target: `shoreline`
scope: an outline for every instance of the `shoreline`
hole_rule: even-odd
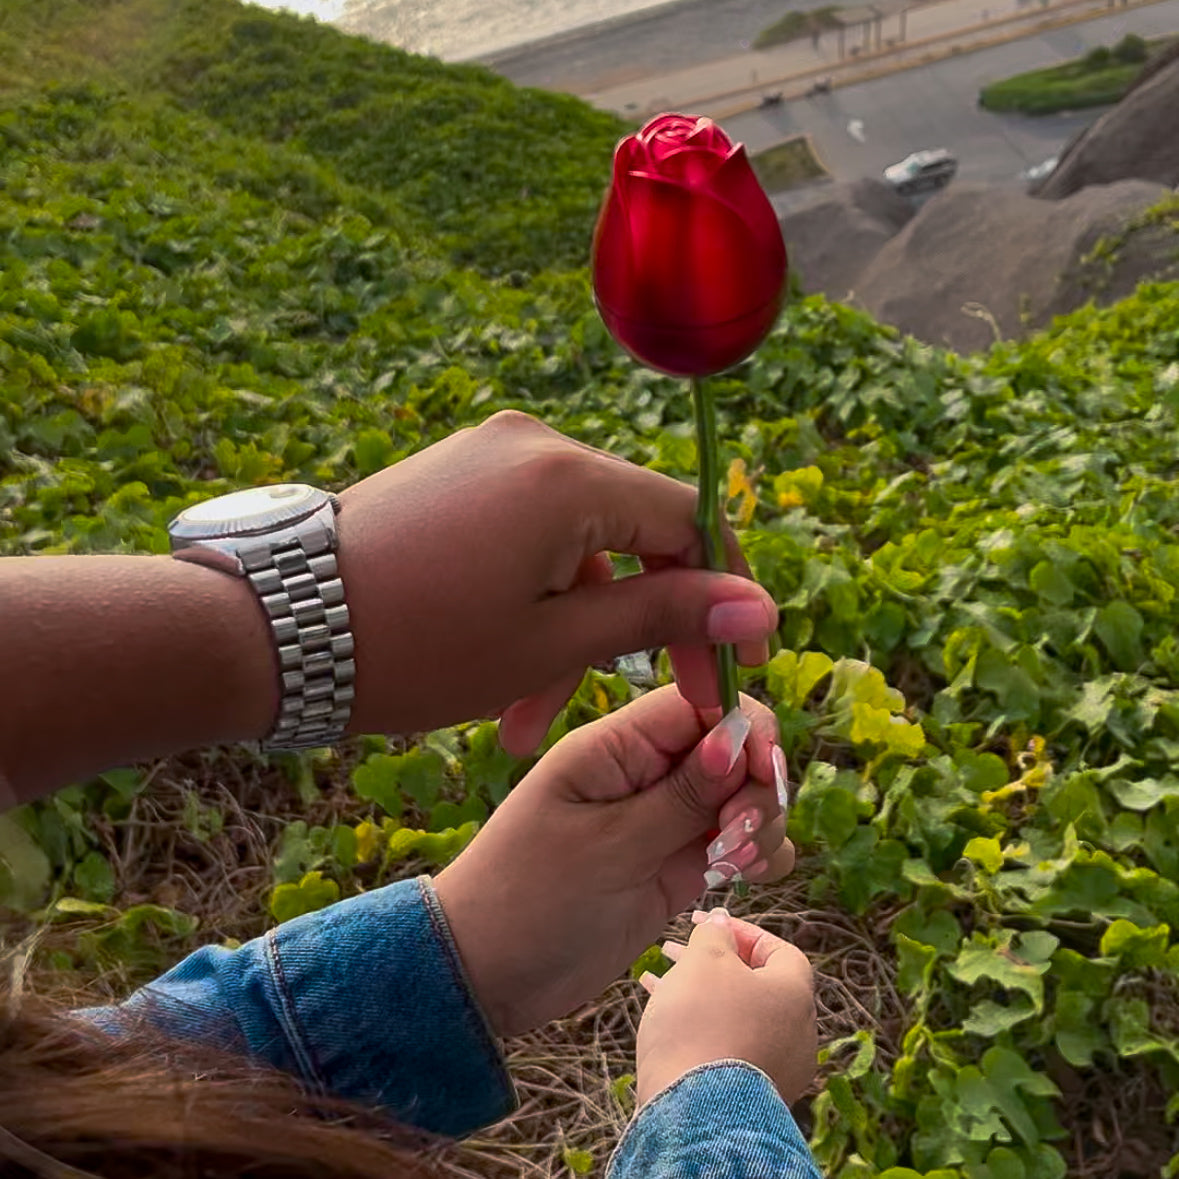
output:
[[[657,6],[595,22],[508,48],[465,58],[466,64],[484,65],[519,85],[566,92],[584,96],[646,78],[692,68],[736,55],[756,53],[749,47],[758,34],[788,11],[811,8],[816,0],[667,0]]]

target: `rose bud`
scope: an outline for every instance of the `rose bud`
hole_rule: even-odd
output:
[[[675,376],[705,376],[732,366],[750,354],[769,332],[779,313],[784,295],[788,261],[777,217],[748,160],[743,145],[733,143],[711,119],[663,113],[620,142],[615,150],[613,180],[599,216],[593,242],[593,286],[600,314],[614,338],[640,362]]]

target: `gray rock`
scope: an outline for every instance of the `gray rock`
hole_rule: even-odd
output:
[[[807,293],[823,293],[834,299],[846,299],[854,293],[860,276],[879,251],[914,215],[914,206],[881,180],[866,178],[853,182],[834,185],[824,190],[822,199],[780,219],[792,270]]]
[[[1152,227],[1130,234],[1126,249],[1089,259],[1099,241],[1121,238],[1137,216],[1170,191],[1157,183],[1133,180],[1087,188],[1061,201],[1038,200],[1018,190],[958,183],[930,200],[897,234],[883,244],[855,282],[855,301],[881,320],[926,341],[964,351],[985,349],[996,339],[1017,336],[1089,301],[1111,302],[1131,291],[1143,277],[1176,278],[1175,236],[1169,229]],[[1163,249],[1154,234],[1168,238],[1171,247]]]
[[[1089,185],[1102,184],[1133,178],[1153,181],[1171,186],[1179,185],[1179,43],[1169,46],[1158,59],[1148,63],[1141,78],[1123,99],[1070,144],[1055,171],[1037,188],[1036,196],[1046,199],[1061,199]]]

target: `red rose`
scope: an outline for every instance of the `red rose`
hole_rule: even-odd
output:
[[[632,355],[649,366],[676,376],[704,376],[728,368],[751,354],[772,327],[782,304],[788,264],[777,217],[748,161],[743,145],[735,145],[712,120],[665,113],[619,143],[615,153],[613,181],[599,216],[593,243],[593,285],[599,310],[609,331]]]

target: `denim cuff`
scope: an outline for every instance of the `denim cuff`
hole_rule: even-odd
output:
[[[609,1179],[706,1179],[821,1179],[817,1166],[789,1110],[767,1075],[747,1062],[724,1060],[705,1064],[688,1071],[637,1111],[614,1153],[607,1174]]]
[[[133,1034],[137,1022],[145,1022],[167,1034],[239,1052],[293,1074],[321,1092],[380,1108],[401,1122],[435,1134],[456,1137],[502,1118],[516,1107],[516,1095],[496,1042],[471,992],[445,918],[427,877],[386,886],[291,920],[235,950],[206,946],[117,1007],[92,1009],[77,1014],[115,1035]]]
[[[327,1091],[388,1109],[397,1119],[433,1133],[456,1137],[501,1118],[516,1107],[516,1095],[501,1054],[467,982],[451,933],[427,876],[352,898],[320,913],[288,922],[268,935],[268,956],[280,998],[280,1017],[308,1075]]]

